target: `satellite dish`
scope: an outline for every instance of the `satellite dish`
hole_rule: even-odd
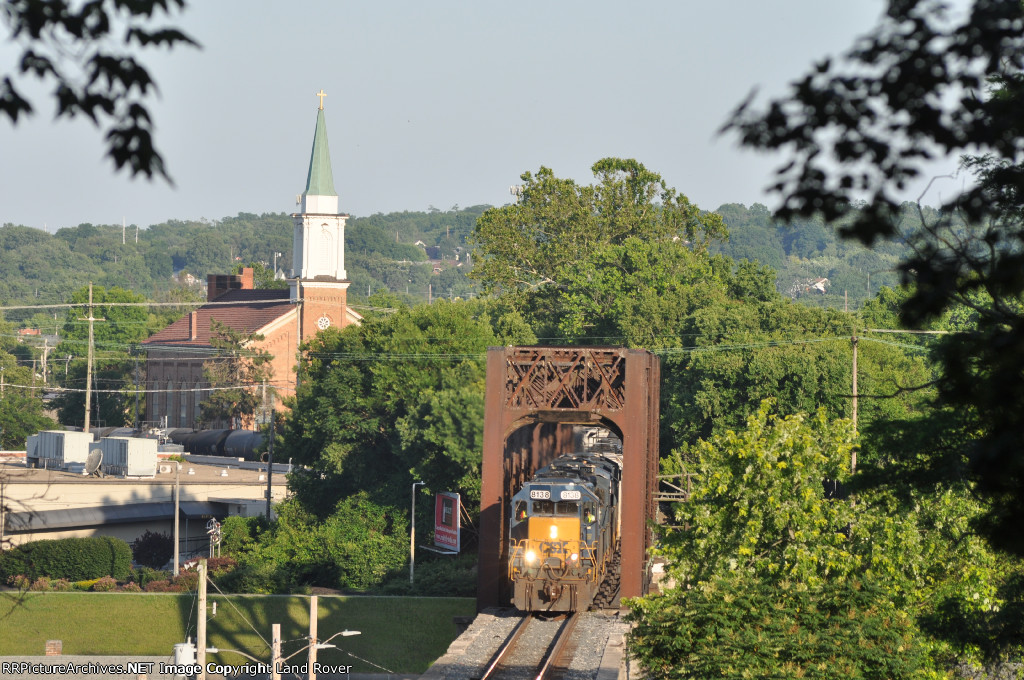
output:
[[[92,449],[88,455],[85,464],[85,473],[88,475],[93,475],[102,476],[100,468],[103,458],[103,453],[102,449]]]

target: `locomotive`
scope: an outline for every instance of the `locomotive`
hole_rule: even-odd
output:
[[[508,575],[513,587],[513,603],[519,610],[561,612],[585,610],[592,602],[604,577],[620,531],[619,499],[621,492],[622,455],[614,453],[577,453],[560,456],[539,470],[511,500]]]

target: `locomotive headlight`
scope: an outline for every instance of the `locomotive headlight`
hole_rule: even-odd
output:
[[[557,539],[558,535],[558,529],[556,525],[551,525],[550,527],[549,534],[551,539]]]
[[[534,564],[537,560],[537,553],[533,550],[528,550],[525,555],[525,560],[527,564]]]
[[[578,553],[573,552],[570,556],[570,558],[569,558],[571,562],[576,562],[578,559]]]

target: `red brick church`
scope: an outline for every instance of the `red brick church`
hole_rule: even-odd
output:
[[[294,214],[293,263],[288,289],[254,289],[252,269],[244,269],[241,275],[208,275],[207,303],[158,332],[143,343],[146,352],[147,421],[170,427],[194,427],[209,386],[203,379],[203,362],[215,353],[210,343],[213,319],[245,334],[257,333],[265,337],[257,346],[273,355],[272,380],[279,396],[295,394],[296,360],[299,344],[324,329],[360,323],[361,317],[347,306],[347,279],[344,254],[344,229],[348,215],[338,211],[339,199],[334,187],[321,90],[311,157],[300,212]]]

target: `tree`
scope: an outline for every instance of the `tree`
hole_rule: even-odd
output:
[[[399,509],[372,503],[365,493],[357,493],[338,502],[326,519],[321,521],[293,498],[277,506],[278,519],[267,528],[260,518],[230,518],[224,524],[228,539],[224,547],[239,563],[239,567],[225,583],[237,592],[289,592],[297,586],[315,585],[335,588],[364,589],[380,585],[385,578],[405,565],[408,553],[406,518]]]
[[[75,5],[61,0],[3,0],[0,4],[0,13],[7,24],[12,38],[23,45],[17,68],[19,76],[29,75],[53,83],[58,117],[72,117],[81,114],[105,130],[108,153],[118,170],[127,165],[132,175],[142,173],[150,177],[155,173],[170,181],[162,160],[153,143],[151,118],[144,102],[150,91],[156,87],[147,69],[131,54],[131,50],[154,46],[198,45],[191,38],[176,28],[162,27],[150,28],[155,12],[171,13],[172,8],[184,8],[185,0],[144,0],[133,2],[118,0],[96,0]],[[32,114],[33,106],[19,91],[11,74],[6,74],[0,82],[0,113],[16,123],[21,115]],[[122,29],[123,35],[118,46],[116,35]]]
[[[830,221],[849,218],[841,232],[869,244],[890,237],[907,241],[913,252],[899,264],[903,282],[913,283],[913,292],[901,309],[902,318],[912,327],[961,306],[974,310],[977,320],[970,333],[949,337],[938,351],[942,372],[938,385],[941,403],[975,414],[977,435],[964,449],[970,456],[969,473],[992,503],[982,529],[996,545],[1024,556],[1024,536],[1018,529],[1024,521],[1024,463],[1020,444],[1024,437],[1024,279],[1024,257],[1019,246],[1024,237],[1024,129],[1024,6],[1017,0],[975,0],[962,20],[954,20],[938,1],[892,0],[879,26],[838,61],[824,60],[794,85],[790,93],[759,110],[747,99],[723,128],[737,133],[746,146],[784,151],[789,158],[771,189],[783,198],[777,216],[786,219],[819,215]],[[927,162],[966,153],[963,164],[979,181],[946,199],[933,219],[922,212],[920,228],[906,230],[898,194],[925,172]]]
[[[557,178],[549,168],[541,167],[536,176],[527,171],[521,177],[524,183],[521,197],[516,204],[489,210],[478,220],[472,239],[479,252],[474,258],[477,263],[474,275],[493,289],[532,288],[558,283],[558,271],[600,245],[620,245],[632,236],[652,241],[686,239],[697,249],[705,249],[708,239],[726,235],[720,217],[713,213],[703,213],[684,196],[668,186],[660,176],[633,159],[606,158],[594,164],[592,169],[598,181],[596,185],[580,186],[571,180]]]
[[[470,242],[474,245],[472,277],[483,282],[485,289],[518,297],[520,308],[541,337],[562,337],[574,342],[617,343],[651,346],[651,329],[643,319],[651,319],[652,307],[665,312],[689,284],[711,274],[707,251],[709,240],[727,236],[720,215],[704,212],[664,182],[663,178],[632,159],[607,158],[594,163],[595,185],[578,185],[572,180],[557,178],[551,170],[542,166],[537,174],[523,173],[523,190],[517,204],[489,210],[480,217]]]
[[[403,507],[411,480],[423,480],[431,490],[460,491],[468,504],[479,499],[486,352],[487,346],[536,342],[516,312],[501,309],[500,304],[477,301],[440,302],[409,308],[379,297],[373,300],[375,307],[397,306],[391,315],[369,315],[361,326],[325,331],[303,345],[298,392],[289,414],[283,440],[297,464],[311,467],[311,475],[294,474],[290,483],[304,505],[323,517],[334,510],[337,500],[360,491],[369,491],[372,502]]]
[[[1024,640],[1012,600],[1021,577],[972,532],[971,523],[983,509],[967,488],[935,488],[913,494],[912,503],[897,503],[887,490],[857,489],[851,474],[851,454],[857,444],[851,421],[830,419],[822,409],[815,414],[775,415],[773,401],[765,400],[740,430],[729,430],[675,451],[663,463],[663,472],[690,474],[691,498],[673,507],[673,519],[660,529],[656,552],[667,559],[666,571],[674,581],[660,594],[632,600],[631,650],[653,677],[889,678],[913,677],[917,668],[1019,653]]]
[[[56,428],[57,423],[44,414],[43,391],[41,382],[38,388],[32,388],[35,382],[30,367],[18,366],[14,356],[0,349],[0,371],[2,371],[3,393],[0,397],[0,449],[16,450],[25,447],[28,436],[42,430]]]
[[[831,421],[823,415],[770,416],[772,403],[766,400],[741,432],[730,431],[699,443],[694,450],[674,453],[686,460],[695,482],[691,499],[675,507],[674,531],[662,533],[659,552],[666,556],[675,585],[662,594],[633,600],[631,616],[636,624],[630,636],[631,651],[653,678],[743,677],[910,678],[918,668],[923,654],[912,619],[900,611],[900,593],[906,590],[902,572],[891,573],[867,555],[893,549],[891,533],[873,537],[862,521],[863,506],[832,497],[829,491],[849,476],[854,434],[850,421]]]
[[[201,405],[201,422],[204,427],[210,427],[217,423],[227,423],[230,428],[243,427],[265,403],[261,385],[270,380],[272,355],[253,344],[263,340],[263,336],[255,333],[244,333],[214,319],[211,322],[211,345],[214,349],[214,356],[203,363],[204,378],[211,390],[211,394]],[[273,385],[267,385],[266,398],[272,397],[274,392]]]

